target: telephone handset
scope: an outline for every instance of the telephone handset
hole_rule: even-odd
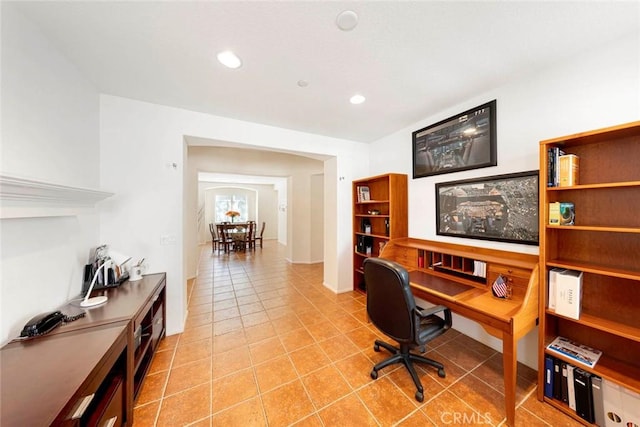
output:
[[[55,311],[53,312],[43,313],[33,318],[26,323],[20,335],[21,338],[30,338],[46,334],[50,332],[55,328],[63,323],[67,323],[85,316],[84,312],[74,316],[67,316],[59,311]]]

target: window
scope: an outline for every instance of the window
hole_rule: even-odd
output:
[[[240,195],[216,195],[215,200],[215,222],[229,221],[232,219],[225,214],[231,210],[239,212],[241,216],[234,218],[234,221],[239,222],[246,222],[248,218],[247,197]]]

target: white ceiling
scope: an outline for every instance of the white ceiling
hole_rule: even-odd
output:
[[[640,28],[640,1],[551,1],[519,2],[502,0],[466,2],[426,1],[360,1],[356,2],[334,1],[201,1],[123,2],[67,1],[22,2],[19,6],[25,15],[38,24],[57,49],[69,58],[102,93],[350,140],[370,142],[487,91],[517,77],[615,39]],[[226,69],[215,61],[216,52],[231,48],[243,59],[243,66],[236,70]],[[340,31],[335,24],[338,13],[349,8],[359,15],[359,25],[351,32]],[[355,92],[363,94],[368,101],[355,107],[347,101]],[[300,79],[308,81],[308,87],[297,87]]]

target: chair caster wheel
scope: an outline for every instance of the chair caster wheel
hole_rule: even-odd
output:
[[[378,377],[378,375],[377,371],[373,370],[372,370],[370,374],[370,377],[374,380],[376,380]]]
[[[379,352],[380,350],[380,346],[378,344],[374,344],[374,347],[373,348],[375,352]]]
[[[415,394],[415,399],[419,402],[423,402],[424,398],[424,396],[422,392],[418,391]]]
[[[445,378],[446,374],[444,369],[439,369],[438,372],[438,376],[442,378]]]

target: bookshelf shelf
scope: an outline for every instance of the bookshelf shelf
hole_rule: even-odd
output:
[[[640,181],[629,181],[627,182],[616,182],[593,184],[587,184],[579,185],[564,187],[547,187],[547,190],[552,192],[561,191],[581,190],[594,189],[610,189],[615,188],[636,187],[640,186]]]
[[[551,229],[563,230],[570,231],[588,231],[603,232],[626,233],[640,233],[640,227],[620,227],[598,226],[584,226],[576,225],[566,226],[550,225],[546,225],[546,228]]]
[[[579,322],[583,325],[608,333],[616,334],[632,341],[640,342],[640,328],[634,326],[621,323],[614,320],[604,318],[586,313],[582,313],[580,317]],[[546,312],[548,316],[554,316],[570,322],[575,322],[576,320],[558,314],[551,310],[547,309]]]
[[[353,197],[353,242],[354,246],[353,259],[353,284],[354,290],[365,292],[364,279],[364,272],[362,268],[362,264],[366,258],[378,256],[382,247],[387,244],[390,239],[408,236],[408,208],[407,175],[390,173],[352,181]],[[368,189],[367,195],[371,200],[361,200],[362,188]],[[378,211],[377,215],[369,212],[374,210]],[[369,232],[365,231],[365,227],[369,227]]]
[[[620,378],[624,378],[627,382],[625,386],[626,387],[637,393],[640,392],[640,370],[636,367],[625,362],[609,357],[604,353],[600,358],[595,367],[591,368],[581,364],[577,363],[571,359],[554,352],[549,351],[544,353],[572,364],[601,377],[611,380],[615,382],[620,382]],[[557,400],[545,398],[545,402],[551,402],[558,405],[563,406],[568,410],[568,406]],[[629,372],[629,377],[625,378],[624,372]],[[584,420],[576,418],[583,422]]]
[[[593,263],[581,262],[564,259],[551,259],[546,263],[548,267],[555,267],[582,271],[588,273],[592,273],[610,277],[640,281],[640,269],[633,269],[631,265],[626,268],[618,268],[599,263]]]
[[[356,204],[360,204],[367,205],[374,204],[389,203],[389,200],[368,200],[366,201],[362,201],[356,202]]]
[[[377,234],[369,233],[356,232],[355,234],[361,236],[367,236],[375,238],[377,238],[385,240],[389,240],[389,236]]]
[[[604,352],[595,367],[584,369],[593,374],[635,392],[640,392],[640,324],[637,317],[637,308],[640,304],[640,264],[637,257],[640,244],[640,172],[635,160],[640,158],[640,121],[540,142],[540,177],[548,177],[548,150],[556,146],[566,153],[577,155],[580,160],[578,185],[567,187],[548,187],[545,179],[540,179],[540,255],[539,384],[545,384],[545,353],[569,363],[573,361],[546,350],[546,346],[559,335]],[[562,316],[549,309],[547,300],[549,272],[553,267],[582,271],[581,312],[578,320]],[[549,205],[553,202],[570,202],[575,204],[575,225],[567,226],[549,225]],[[589,424],[565,404],[544,395],[543,387],[538,387],[538,399],[550,404],[585,424]]]

